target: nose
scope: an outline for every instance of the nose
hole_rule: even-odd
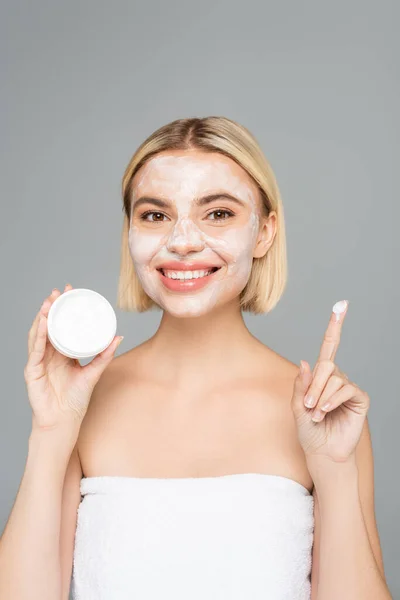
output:
[[[177,221],[171,232],[166,245],[168,251],[176,253],[180,255],[184,255],[190,252],[200,252],[204,247],[204,239],[201,230],[195,225],[191,219],[183,218]]]

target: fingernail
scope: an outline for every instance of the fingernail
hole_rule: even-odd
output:
[[[331,404],[328,402],[326,403],[322,406],[321,407],[322,410],[326,411],[330,408]]]
[[[323,414],[320,410],[316,410],[313,415],[312,418],[312,420],[316,422],[320,421],[323,415]]]
[[[305,400],[305,406],[307,406],[309,408],[313,407],[314,401],[314,400],[313,396],[309,395],[306,395]]]
[[[305,365],[301,359],[300,364],[300,373],[301,375],[304,374],[305,369]]]
[[[117,345],[117,347],[118,347],[124,338],[124,336],[121,336]]]

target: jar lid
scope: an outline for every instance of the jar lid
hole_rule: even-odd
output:
[[[116,315],[113,308],[107,299],[99,293],[89,289],[79,288],[62,293],[53,303],[48,314],[48,338],[55,348],[63,354],[72,358],[85,358],[97,355],[110,345],[115,336],[117,325]]]

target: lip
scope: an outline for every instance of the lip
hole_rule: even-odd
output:
[[[214,264],[202,262],[203,263],[187,262],[183,263],[178,261],[170,261],[157,266],[157,270],[161,269],[179,271],[183,271],[207,270],[212,268],[221,267],[221,265]]]
[[[166,277],[160,269],[163,268],[174,270],[200,270],[204,269],[215,268],[208,265],[201,267],[196,265],[197,269],[192,267],[183,269],[181,266],[179,269],[165,266],[168,265],[177,263],[167,263],[161,267],[157,268],[158,274],[164,287],[171,291],[180,292],[190,291],[190,292],[198,290],[204,287],[211,282],[220,269],[220,268],[208,275],[194,279],[180,280]]]

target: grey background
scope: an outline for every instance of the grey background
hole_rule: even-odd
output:
[[[351,301],[336,362],[371,398],[369,417],[375,456],[376,511],[388,582],[394,597],[400,599],[399,554],[399,441],[398,342],[400,335],[398,315],[399,205],[396,173],[399,157],[399,5],[393,1],[285,2],[182,1],[156,2],[64,2],[3,0],[1,7],[1,214],[0,218],[1,310],[0,526],[3,531],[23,473],[32,418],[22,373],[27,357],[27,331],[45,296],[66,284],[98,290],[115,306],[122,220],[121,177],[132,154],[145,137],[167,121],[188,116],[225,115],[246,125],[257,137],[276,174],[283,197],[288,241],[289,283],[282,300],[270,315],[245,318],[251,331],[264,342],[296,363],[302,358],[314,364],[333,303],[345,297]],[[117,310],[118,333],[126,335],[120,353],[150,336],[157,326],[161,313],[129,314]]]

